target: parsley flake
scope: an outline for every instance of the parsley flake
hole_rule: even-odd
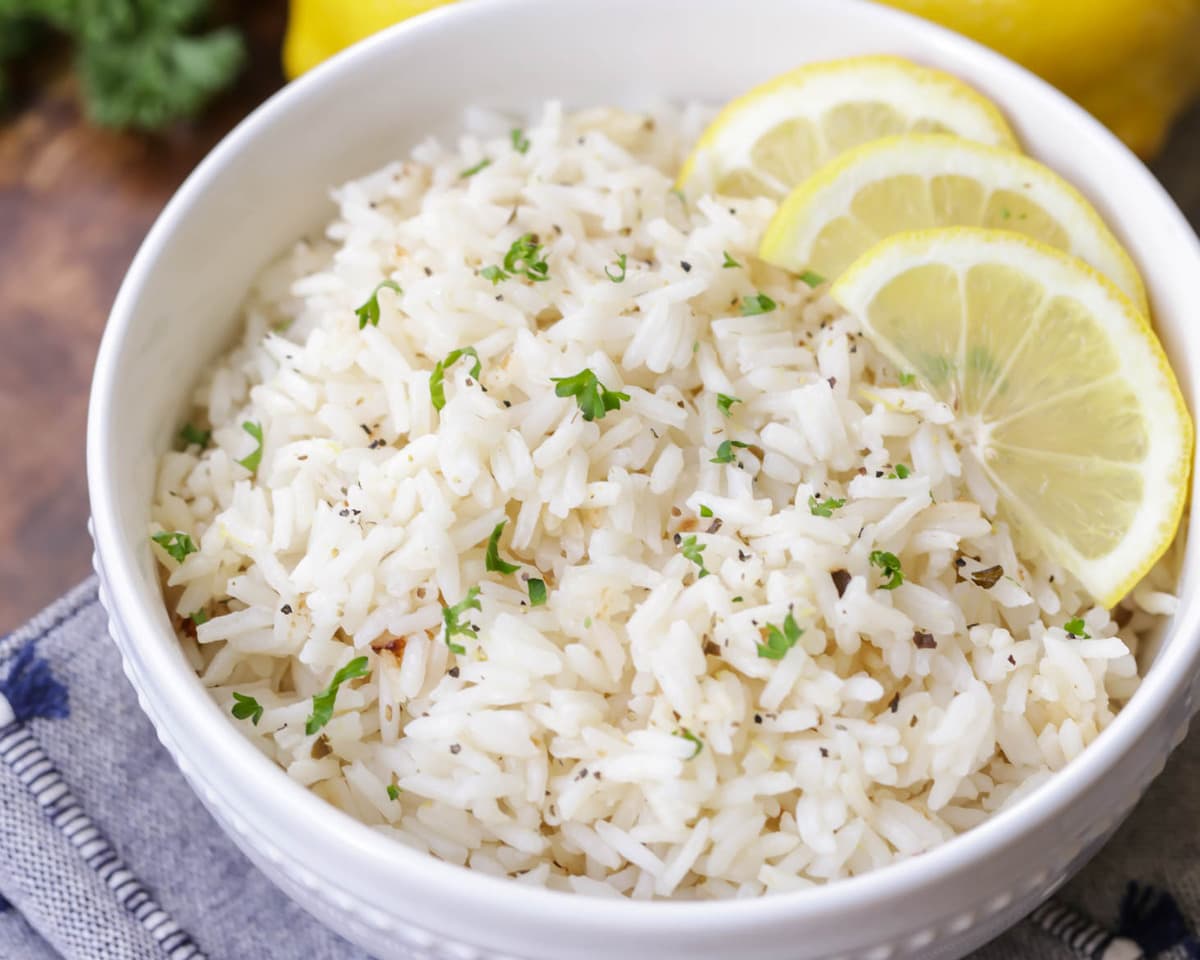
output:
[[[556,384],[555,395],[561,397],[574,396],[586,422],[603,418],[607,412],[620,409],[621,402],[631,400],[628,394],[617,391],[611,391],[602,384],[590,368],[586,368],[571,377],[550,378]]]
[[[378,300],[378,295],[381,289],[388,288],[399,294],[403,292],[401,287],[395,282],[391,280],[384,280],[375,287],[371,295],[360,307],[356,308],[355,313],[359,322],[359,330],[364,329],[367,325],[378,326],[381,315],[381,310]]]
[[[248,455],[236,462],[254,474],[260,465],[263,451],[263,433],[261,424],[245,420],[242,425],[243,430],[258,442],[256,448]]]
[[[209,621],[211,615],[203,608],[199,608],[188,616],[188,619],[191,620],[194,625],[199,626]]]
[[[159,545],[178,563],[182,563],[185,557],[192,553],[197,552],[197,548],[189,534],[179,531],[164,531],[152,536],[152,540]]]
[[[233,692],[234,704],[230,711],[237,720],[250,719],[254,726],[258,725],[264,710],[263,706],[252,696],[242,694],[237,692]]]
[[[316,733],[328,723],[332,716],[334,706],[339,689],[343,683],[353,679],[369,676],[368,658],[363,655],[352,660],[336,672],[326,690],[312,697],[312,713],[306,718],[305,734],[310,736]]]
[[[720,411],[727,417],[731,417],[731,406],[736,403],[744,403],[741,399],[734,396],[718,393],[717,396],[717,405]]]
[[[833,511],[842,507],[846,504],[846,500],[838,498],[827,498],[819,499],[814,495],[810,495],[808,499],[808,504],[811,515],[828,518],[832,517]]]
[[[504,270],[497,266],[493,265],[485,267],[481,271],[481,275],[486,279],[490,280],[493,285],[497,285],[509,276]]]
[[[489,166],[492,162],[489,158],[485,158],[476,164],[459,172],[459,178],[464,179],[469,178]]]
[[[460,655],[465,654],[465,647],[451,641],[454,636],[464,636],[473,638],[477,636],[477,629],[469,623],[460,623],[459,618],[464,616],[468,610],[482,611],[482,607],[479,598],[480,588],[476,586],[469,589],[465,598],[457,604],[449,607],[443,607],[444,641],[452,652]]]
[[[511,574],[517,572],[520,568],[520,564],[513,564],[503,560],[499,554],[499,541],[508,520],[504,520],[497,524],[490,535],[486,550],[485,561],[486,570],[490,572],[498,572],[504,574]]]
[[[1081,618],[1076,617],[1068,621],[1063,625],[1063,629],[1071,636],[1078,639],[1091,639],[1091,635],[1087,633],[1085,621]]]
[[[706,549],[706,545],[698,543],[696,535],[691,535],[681,540],[680,547],[682,555],[696,565],[699,569],[698,579],[708,576],[710,572],[705,567],[702,553]]]
[[[876,550],[871,552],[869,559],[870,563],[880,568],[882,574],[887,581],[880,584],[881,589],[893,590],[903,583],[904,578],[899,559],[894,553]]]
[[[544,580],[537,578],[530,578],[527,582],[530,604],[531,607],[543,606],[546,602],[547,596],[546,586]]]
[[[202,450],[207,447],[211,438],[211,430],[201,430],[189,422],[184,425],[180,432],[179,437],[185,448],[192,445],[198,445]]]
[[[811,270],[806,270],[799,275],[800,280],[806,284],[811,288],[814,288],[825,281],[825,277]]]
[[[615,261],[619,274],[610,271],[608,265],[605,266],[604,271],[607,277],[614,283],[622,283],[626,276],[626,272],[627,255],[623,253],[617,257]]]
[[[519,273],[534,282],[548,281],[548,265],[543,258],[543,248],[535,242],[534,234],[525,234],[512,244],[503,261],[505,271],[511,276]]]
[[[786,616],[782,628],[768,624],[766,642],[757,644],[758,657],[776,660],[782,660],[788,651],[795,646],[804,631],[795,621],[790,611]]]
[[[914,373],[909,372],[904,372],[899,375],[899,382],[901,386],[910,386],[914,383],[916,378]]]
[[[704,744],[703,741],[687,728],[682,728],[673,735],[694,744],[693,752],[685,759],[690,760],[694,759],[702,752]]]
[[[887,475],[887,479],[907,479],[911,474],[911,469],[902,463],[897,463],[892,472]]]
[[[714,515],[712,509],[706,505],[700,503],[699,508],[699,515],[703,518],[712,518]]]
[[[752,316],[764,314],[776,310],[777,303],[765,294],[759,293],[753,296],[743,297],[741,305],[741,316]]]
[[[396,784],[389,784],[386,788],[387,795],[390,800],[395,801],[399,799],[401,790]]]
[[[735,260],[728,252],[723,250],[724,260],[722,264],[723,269],[741,268],[742,264]]]
[[[729,464],[734,462],[734,457],[732,452],[733,448],[747,448],[748,444],[738,441],[724,440],[719,445],[715,457],[711,458],[709,462],[721,464]]]
[[[513,149],[522,155],[526,153],[530,147],[531,143],[521,128],[513,128],[510,132],[510,137]]]
[[[445,372],[460,359],[465,356],[473,358],[474,362],[469,371],[470,376],[478,380],[481,372],[481,362],[475,348],[470,346],[453,350],[442,360],[436,364],[430,376],[429,386],[432,405],[439,411],[444,408],[446,401],[444,389],[444,382]]]

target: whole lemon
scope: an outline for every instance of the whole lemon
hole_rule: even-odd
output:
[[[1161,144],[1171,120],[1200,88],[1200,0],[908,0],[883,0],[889,4],[933,20],[980,41],[1030,68],[1077,100],[1143,156],[1150,156]],[[284,46],[284,68],[292,78],[350,44],[386,26],[453,0],[291,0],[289,24]]]

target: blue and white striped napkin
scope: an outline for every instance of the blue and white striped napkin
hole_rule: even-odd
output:
[[[10,960],[228,960],[284,958],[363,960],[364,954],[318,924],[271,885],[228,840],[186,785],[140,710],[108,637],[94,582],[89,580],[0,643],[0,958]],[[972,960],[1200,960],[1200,944],[1187,917],[1200,915],[1200,735],[1182,745],[1139,809],[1107,848],[1057,897],[1017,927],[975,954]]]

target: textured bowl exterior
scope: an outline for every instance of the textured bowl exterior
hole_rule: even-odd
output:
[[[431,131],[451,132],[470,103],[523,110],[552,95],[576,105],[698,98],[719,102],[801,61],[870,52],[898,53],[957,73],[998,101],[1030,151],[1075,182],[1097,205],[1144,270],[1159,329],[1193,411],[1200,351],[1189,284],[1200,272],[1200,246],[1178,211],[1141,164],[1079,108],[1010,62],[922,21],[854,0],[761,0],[738,16],[725,0],[476,0],[399,26],[342,54],[276,96],[223,141],[180,189],[143,244],[116,301],[97,363],[89,420],[88,471],[101,598],[138,700],[190,784],[229,835],[270,878],[320,920],[383,960],[567,960],[620,955],[626,960],[746,958],[750,960],[948,960],[962,956],[1026,914],[1084,863],[1128,813],[1184,734],[1193,706],[1200,649],[1200,601],[1193,548],[1187,550],[1179,611],[1163,638],[1143,687],[1109,729],[1051,782],[980,827],[932,852],[859,878],[799,893],[720,903],[640,903],[555,894],[443,864],[372,832],[296,785],[247,741],[209,699],[183,657],[164,609],[146,536],[155,460],[170,440],[200,369],[233,339],[236,305],[256,272],[276,253],[328,216],[327,188],[390,160]]]

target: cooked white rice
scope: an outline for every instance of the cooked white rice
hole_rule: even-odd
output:
[[[199,549],[178,563],[156,545],[187,656],[227,713],[239,692],[264,706],[259,723],[230,719],[299,783],[387,835],[456,864],[586,894],[695,898],[758,895],[854,875],[933,847],[1036,787],[1088,746],[1138,685],[1137,638],[1174,607],[1163,565],[1110,617],[1059,567],[1016,546],[983,475],[961,456],[950,430],[954,412],[890,371],[829,298],[753,259],[772,202],[706,198],[689,207],[671,191],[671,176],[704,117],[698,108],[636,116],[605,110],[569,115],[550,104],[519,153],[500,117],[475,116],[456,150],[427,141],[402,162],[338,189],[339,219],[267,270],[245,306],[245,336],[197,388],[193,423],[212,430],[212,444],[162,457],[150,531],[186,531]],[[593,423],[550,381],[586,368],[629,400]],[[550,279],[491,281],[480,273],[529,232],[544,244]],[[370,676],[342,685],[329,724],[306,736],[306,717],[338,668],[366,654]],[[478,585],[480,605],[456,655],[443,637],[443,611]],[[446,371],[444,410],[431,405],[430,372],[452,349],[473,345],[483,366],[476,383],[467,357]],[[758,655],[767,625],[782,626],[789,612],[804,634],[780,660]],[[484,571],[488,534],[507,517],[499,555],[521,565],[517,575]],[[380,324],[360,329],[355,311],[385,277],[404,290],[379,292]],[[889,591],[872,551],[896,554],[905,582]],[[262,424],[263,452],[256,473],[237,463],[256,448],[245,422]],[[742,317],[740,302],[763,292],[779,307]],[[549,601],[531,609],[526,577],[544,579]],[[809,498],[846,500],[826,518],[812,511]],[[729,464],[712,463],[723,440],[740,441]],[[695,535],[708,576],[680,549]],[[1066,634],[1063,623],[1083,617],[1088,640]],[[741,398],[724,416],[717,394]]]

